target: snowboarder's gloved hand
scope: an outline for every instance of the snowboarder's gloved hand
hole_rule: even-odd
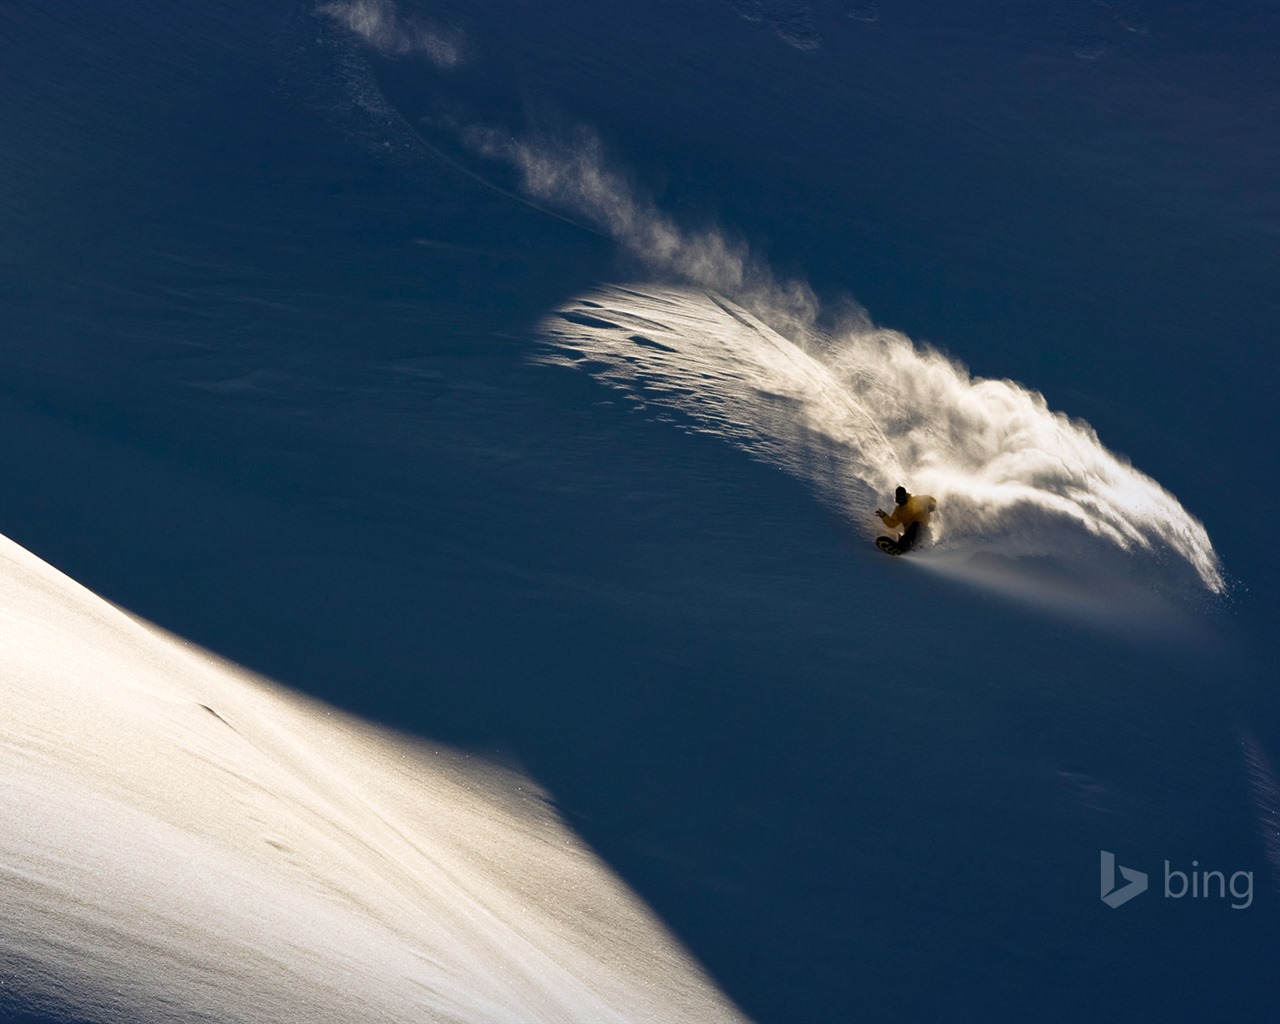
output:
[[[882,509],[878,508],[874,511],[877,516],[884,517],[887,515]]]

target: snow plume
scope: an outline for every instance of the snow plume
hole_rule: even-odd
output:
[[[840,385],[869,410],[892,445],[909,489],[926,491],[947,502],[946,533],[955,541],[999,538],[1002,550],[1014,553],[1086,557],[1087,549],[1067,538],[1100,540],[1126,551],[1164,557],[1172,552],[1191,565],[1210,591],[1222,591],[1223,581],[1215,553],[1203,525],[1187,513],[1173,495],[1103,445],[1090,425],[1049,409],[1043,395],[1012,381],[973,378],[965,367],[934,350],[920,348],[899,332],[857,327],[838,333],[823,346],[823,358]]]
[[[1049,409],[1042,395],[1012,381],[973,378],[963,365],[894,331],[878,328],[857,304],[845,303],[836,326],[804,282],[780,280],[740,242],[715,229],[686,230],[606,162],[599,141],[584,130],[564,141],[523,141],[489,130],[471,129],[467,140],[477,151],[517,166],[527,195],[609,235],[648,268],[654,279],[633,289],[607,288],[580,298],[546,320],[546,337],[556,345],[542,360],[584,367],[640,405],[678,412],[689,428],[714,433],[810,482],[828,503],[878,526],[870,514],[900,484],[940,499],[936,537],[962,549],[993,549],[1012,556],[1046,556],[1066,565],[1114,563],[1116,549],[1127,554],[1140,579],[1180,580],[1189,566],[1198,582],[1215,594],[1226,589],[1219,563],[1204,526],[1158,483],[1106,448],[1090,425]]]
[[[316,7],[317,12],[341,25],[387,56],[425,55],[440,68],[446,69],[458,65],[462,60],[461,40],[458,35],[408,19],[400,14],[391,0],[331,0]]]
[[[712,434],[806,481],[828,505],[876,530],[872,509],[886,503],[896,484],[937,497],[942,511],[934,524],[940,550],[970,552],[986,548],[1013,556],[1045,556],[1067,565],[1114,565],[1116,549],[1126,553],[1139,578],[1177,584],[1189,569],[1213,593],[1224,589],[1217,559],[1204,528],[1159,484],[1104,447],[1090,426],[1050,410],[1042,396],[1010,381],[973,379],[963,367],[935,351],[920,348],[899,333],[863,325],[828,334],[811,329],[789,338],[748,309],[713,291],[664,284],[598,288],[546,317],[542,331],[549,344],[538,361],[586,369],[636,406],[696,432]]]
[[[471,128],[465,133],[468,144],[482,155],[511,162],[520,170],[524,191],[536,199],[584,221],[611,237],[648,268],[683,281],[730,295],[755,307],[772,322],[799,327],[812,323],[818,312],[818,301],[807,283],[778,280],[764,263],[754,258],[745,244],[716,228],[688,231],[606,161],[601,143],[593,133],[581,128],[569,138],[520,141],[493,129]]]

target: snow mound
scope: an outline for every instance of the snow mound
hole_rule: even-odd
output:
[[[5,538],[0,538],[1,813],[0,848],[0,955],[9,999],[56,1018],[68,1014],[101,1021],[342,1022],[357,1021],[742,1020],[653,916],[552,813],[542,792],[514,773],[388,734],[248,674],[123,613]]]

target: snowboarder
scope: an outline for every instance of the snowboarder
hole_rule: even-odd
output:
[[[895,493],[895,510],[889,514],[878,508],[876,513],[889,528],[904,527],[901,537],[882,537],[877,539],[877,546],[891,554],[903,554],[920,545],[927,536],[930,514],[936,510],[938,502],[930,495],[910,495],[903,486],[897,486]]]

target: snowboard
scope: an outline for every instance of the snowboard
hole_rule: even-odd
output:
[[[879,549],[887,554],[895,556],[899,556],[906,553],[898,544],[894,539],[886,536],[881,536],[876,539],[876,545]]]

